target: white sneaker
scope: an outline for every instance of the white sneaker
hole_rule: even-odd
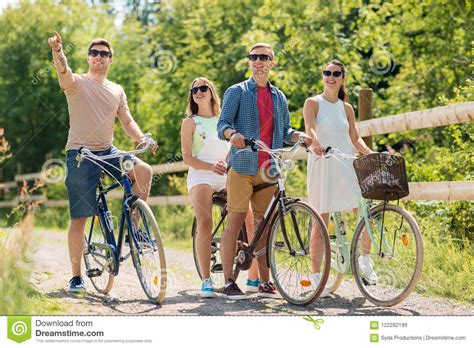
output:
[[[377,276],[373,268],[373,263],[371,259],[369,254],[359,255],[358,260],[359,266],[362,272],[362,275],[369,285],[375,285],[377,282]]]
[[[212,298],[216,296],[215,292],[214,291],[213,283],[211,278],[207,278],[203,280],[201,287],[201,297],[204,298]]]
[[[321,280],[322,276],[320,272],[316,273],[315,273],[309,276],[311,283],[315,285],[316,286],[318,286]],[[329,289],[325,287],[319,297],[322,298],[327,298],[331,297]]]

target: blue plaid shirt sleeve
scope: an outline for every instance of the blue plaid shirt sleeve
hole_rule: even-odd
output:
[[[284,135],[284,142],[288,144],[292,144],[291,137],[293,133],[295,130],[291,127],[290,118],[287,100],[284,94],[280,92],[281,97],[283,105],[283,115]]]
[[[225,93],[222,108],[218,122],[217,126],[218,136],[221,140],[227,140],[224,136],[224,131],[229,128],[235,128],[235,119],[238,115],[241,96],[241,89],[235,85],[228,88]]]

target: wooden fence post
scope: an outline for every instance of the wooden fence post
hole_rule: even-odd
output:
[[[372,119],[372,88],[361,88],[359,92],[358,103],[358,115],[359,121],[362,121]],[[371,136],[362,138],[368,147],[372,149],[373,144]]]

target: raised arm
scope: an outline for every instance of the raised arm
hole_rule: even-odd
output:
[[[73,74],[67,63],[67,59],[62,49],[62,40],[60,36],[57,32],[54,32],[54,36],[48,38],[48,43],[52,50],[54,64],[58,73],[60,87],[65,90],[72,86],[74,79]]]

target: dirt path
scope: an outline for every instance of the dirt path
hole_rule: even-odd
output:
[[[45,295],[59,300],[64,309],[64,315],[311,315],[315,316],[324,315],[474,315],[474,306],[460,305],[452,301],[412,294],[406,301],[396,307],[388,308],[374,306],[362,296],[353,281],[344,281],[338,290],[336,295],[329,299],[318,300],[308,307],[301,307],[290,305],[284,300],[261,299],[252,294],[247,301],[229,301],[222,296],[212,299],[200,299],[198,290],[200,283],[196,273],[191,252],[166,249],[166,257],[168,269],[168,285],[166,299],[162,306],[153,305],[146,299],[135,272],[131,260],[127,260],[121,267],[110,295],[106,296],[96,292],[88,278],[85,279],[88,292],[83,296],[71,295],[65,291],[70,274],[67,250],[66,233],[37,230],[34,235],[35,250],[33,257],[36,269],[32,276],[32,283]],[[241,282],[246,276],[240,276]]]

